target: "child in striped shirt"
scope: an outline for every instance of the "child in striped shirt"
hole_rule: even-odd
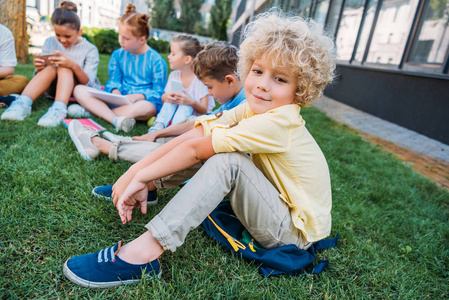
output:
[[[60,5],[53,13],[51,19],[56,36],[50,37],[45,41],[41,55],[48,54],[57,54],[45,60],[38,56],[34,58],[34,65],[36,69],[36,74],[23,91],[21,95],[17,95],[16,99],[12,102],[9,108],[5,110],[1,116],[1,120],[14,120],[21,121],[31,114],[31,108],[34,101],[44,92],[48,90],[51,95],[54,90],[55,100],[53,104],[43,116],[38,120],[38,125],[46,127],[51,126],[57,126],[66,117],[67,111],[67,105],[72,93],[74,86],[78,83],[84,84],[93,87],[98,87],[99,83],[96,77],[99,60],[99,56],[98,49],[84,38],[81,37],[82,31],[80,25],[80,19],[76,13],[77,9],[75,4],[69,1],[63,1]]]
[[[134,127],[136,120],[146,121],[157,114],[162,106],[162,97],[166,83],[167,73],[167,67],[166,63],[159,53],[149,47],[146,43],[150,33],[149,15],[136,12],[134,4],[128,4],[126,12],[121,18],[119,24],[119,42],[121,47],[112,53],[109,63],[109,79],[105,86],[104,91],[109,93],[125,95],[130,100],[131,104],[127,104],[116,107],[111,107],[103,101],[92,96],[89,92],[92,88],[80,85],[75,88],[74,95],[80,105],[70,105],[68,114],[75,117],[88,117],[91,113],[100,117],[113,124],[117,131],[129,132]]]

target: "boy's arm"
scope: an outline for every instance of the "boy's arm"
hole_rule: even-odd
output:
[[[14,67],[4,66],[0,66],[0,79],[2,79],[10,75],[14,75],[14,71],[15,69]]]
[[[151,133],[145,134],[141,136],[135,136],[131,138],[134,140],[138,140],[154,142],[157,138],[162,137],[174,136],[178,136],[187,132],[193,129],[194,125],[195,122],[191,121],[193,122],[186,122],[174,125]]]
[[[203,130],[201,126],[189,132],[189,138],[178,144],[162,156],[157,155],[153,157],[148,156],[144,158],[145,162],[142,162],[141,166],[148,165],[140,170],[135,175],[131,182],[126,189],[116,205],[123,223],[131,220],[132,215],[132,211],[135,206],[140,204],[142,213],[146,213],[146,203],[141,202],[146,202],[148,190],[148,183],[154,180],[188,168],[202,161],[206,160],[210,157],[215,154],[212,144],[212,136],[203,136]]]

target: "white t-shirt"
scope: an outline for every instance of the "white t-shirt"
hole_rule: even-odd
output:
[[[17,60],[15,50],[14,42],[14,38],[10,30],[5,26],[1,24],[0,25],[0,66],[3,67],[15,67],[17,64]]]
[[[192,98],[199,103],[202,98],[208,95],[208,90],[206,86],[195,76],[194,80],[192,82],[189,87],[185,89]],[[178,70],[173,70],[169,75],[168,81],[166,86],[164,92],[171,92],[172,88],[171,84],[172,80],[181,81],[181,72]],[[208,102],[207,113],[211,112],[215,106],[215,102],[213,97],[209,95],[208,98]],[[196,113],[194,110],[194,115],[200,115],[202,114]]]

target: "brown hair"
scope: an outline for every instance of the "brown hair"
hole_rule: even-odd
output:
[[[77,9],[76,4],[70,1],[63,1],[60,3],[60,7],[56,8],[52,14],[51,21],[53,25],[61,25],[69,27],[79,32],[81,26],[80,25],[80,20],[77,14]]]
[[[146,14],[141,14],[137,12],[135,7],[132,3],[128,3],[126,8],[126,12],[124,14],[120,19],[120,23],[127,26],[131,27],[131,31],[134,36],[139,37],[144,36],[148,38],[150,34],[150,27],[149,23],[150,19],[150,15]]]
[[[225,76],[232,74],[236,74],[237,68],[238,57],[237,53],[238,49],[234,46],[224,41],[218,41],[207,44],[202,51],[197,54],[193,64],[194,74],[200,79],[207,77],[222,82],[225,80]]]
[[[193,60],[201,50],[205,47],[201,45],[198,39],[192,36],[186,35],[177,35],[172,38],[172,43],[179,43],[179,46],[181,50],[185,55],[190,56],[191,56]]]

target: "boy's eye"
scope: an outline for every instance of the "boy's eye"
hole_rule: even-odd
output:
[[[287,81],[284,79],[280,77],[276,77],[275,80],[282,83],[286,83]]]
[[[262,71],[258,69],[253,69],[253,71],[252,69],[253,73],[258,74],[262,74]]]

